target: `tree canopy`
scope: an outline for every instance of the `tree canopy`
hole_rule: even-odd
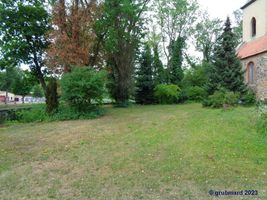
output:
[[[47,11],[44,7],[43,1],[35,0],[5,0],[0,2],[0,44],[2,52],[1,53],[1,64],[3,68],[9,64],[19,65],[19,63],[23,63],[28,65],[33,73],[34,73],[40,82],[44,90],[46,89],[46,84],[44,78],[44,73],[43,71],[45,67],[44,59],[45,55],[45,51],[49,45],[49,41],[46,36],[51,27],[50,17]]]

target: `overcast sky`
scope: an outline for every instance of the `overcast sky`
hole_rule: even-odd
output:
[[[198,0],[199,4],[205,9],[208,10],[208,11],[212,18],[213,17],[218,17],[224,20],[227,16],[228,15],[230,16],[233,12],[243,6],[249,0]]]

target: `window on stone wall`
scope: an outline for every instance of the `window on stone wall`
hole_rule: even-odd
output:
[[[255,63],[251,62],[248,64],[247,71],[248,83],[251,84],[255,83],[254,82],[254,67],[255,69],[254,64]]]
[[[252,35],[252,37],[256,36],[256,19],[254,16],[251,21]]]

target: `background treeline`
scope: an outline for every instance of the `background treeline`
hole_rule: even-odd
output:
[[[14,94],[22,96],[22,103],[24,103],[24,98],[26,95],[30,95],[34,97],[44,97],[44,94],[42,89],[38,81],[34,75],[30,72],[26,70],[21,70],[21,69],[14,66],[7,66],[4,71],[0,71],[0,91],[4,91],[14,93]]]
[[[106,99],[112,99],[117,106],[126,106],[132,101],[142,104],[169,103],[178,103],[188,101],[202,101],[205,106],[219,107],[226,104],[229,95],[236,97],[234,104],[241,102],[254,102],[254,95],[244,86],[242,66],[235,55],[235,48],[240,43],[242,33],[240,11],[234,13],[236,22],[232,29],[229,17],[225,23],[218,19],[211,19],[207,13],[201,10],[196,0],[107,0],[103,1],[91,0],[54,0],[50,1],[30,0],[1,0],[0,5],[0,46],[1,50],[0,63],[3,73],[7,72],[10,66],[26,66],[30,69],[30,73],[39,83],[46,98],[46,110],[48,115],[64,112],[71,109],[70,115],[77,113],[78,118],[93,110]],[[200,59],[192,55],[192,47],[202,55]]]

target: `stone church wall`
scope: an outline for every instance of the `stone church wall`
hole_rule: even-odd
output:
[[[251,89],[253,89],[256,93],[257,99],[262,100],[267,99],[267,53],[263,53],[258,55],[244,59],[241,62],[244,70],[246,71],[244,75],[245,77],[245,81]],[[253,62],[254,64],[254,83],[252,84],[248,84],[248,76],[247,67],[250,62]]]

